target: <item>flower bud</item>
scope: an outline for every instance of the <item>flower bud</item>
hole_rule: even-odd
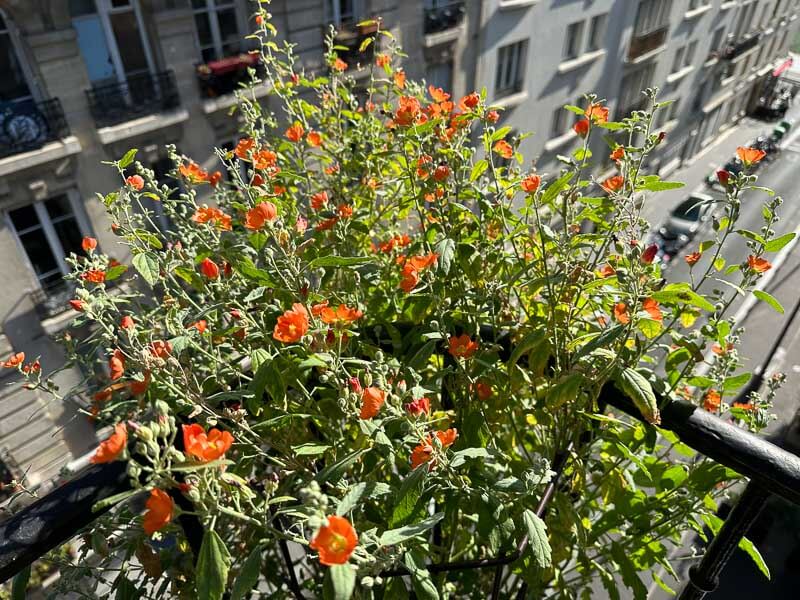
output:
[[[366,387],[370,387],[372,385],[373,381],[373,377],[371,373],[367,372],[363,375],[364,384]]]
[[[153,432],[149,426],[141,425],[137,427],[134,434],[137,439],[147,442],[153,440],[154,436]]]
[[[730,172],[724,169],[719,169],[716,173],[718,181],[723,187],[727,187],[731,176]]]

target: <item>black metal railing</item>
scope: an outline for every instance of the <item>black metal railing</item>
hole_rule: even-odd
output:
[[[58,98],[53,98],[42,102],[28,100],[13,102],[0,102],[0,158],[41,148],[44,144],[67,137],[70,133],[63,109]]]
[[[761,33],[751,33],[750,35],[727,45],[722,54],[722,58],[729,60],[733,59],[753,48],[758,44],[761,38]]]
[[[197,79],[201,94],[204,98],[214,98],[232,93],[250,82],[250,69],[254,68],[258,72],[263,72],[263,68],[258,59],[258,55],[245,53],[198,65],[196,69]]]
[[[64,280],[59,280],[57,284],[51,286],[46,289],[37,288],[29,292],[33,303],[37,315],[42,321],[71,309],[68,303],[74,296],[75,290],[75,285]]]
[[[180,103],[180,99],[174,74],[171,70],[154,74],[146,73],[129,76],[126,81],[97,85],[86,91],[92,116],[99,127],[111,126],[133,119],[178,107]]]
[[[664,45],[665,44],[669,27],[664,25],[664,27],[642,35],[632,37],[629,45],[628,54],[628,60],[632,61]]]
[[[749,478],[747,486],[707,549],[701,561],[689,570],[689,579],[678,600],[700,600],[714,590],[725,565],[769,498],[774,495],[800,506],[800,457],[728,422],[687,401],[660,398],[661,427],[677,434],[681,441],[707,457]],[[76,478],[28,506],[0,525],[0,582],[8,579],[48,551],[69,540],[106,510],[92,511],[92,506],[99,501],[130,489],[124,462],[91,466]],[[521,557],[529,542],[524,536],[513,551],[490,558],[426,565],[431,573],[484,568],[494,569],[493,600],[499,599],[505,567]],[[535,514],[544,519],[572,450],[571,446],[562,449],[553,456],[552,467],[555,475],[540,497]],[[641,412],[609,382],[601,391],[597,402],[602,411],[611,406],[641,420]],[[196,516],[184,513],[178,520],[197,559],[203,527]],[[287,572],[287,584],[295,600],[305,600],[285,539],[278,541]],[[490,339],[498,345],[500,357],[508,358],[512,345],[508,336],[483,327],[481,339]],[[384,571],[381,575],[386,578],[409,575],[404,567]],[[522,600],[527,595],[527,584],[521,582],[516,594],[517,600]],[[173,497],[183,508],[189,501],[175,490]],[[445,387],[442,391],[443,405],[449,397]],[[389,351],[393,345],[375,340]]]
[[[429,34],[436,33],[457,27],[463,20],[465,13],[465,4],[463,0],[456,0],[446,3],[437,3],[438,5],[434,7],[429,7],[424,9],[424,33]]]

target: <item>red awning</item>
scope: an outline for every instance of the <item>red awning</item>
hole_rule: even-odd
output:
[[[777,77],[787,70],[792,66],[793,62],[793,58],[789,58],[775,69],[772,74],[773,77]]]

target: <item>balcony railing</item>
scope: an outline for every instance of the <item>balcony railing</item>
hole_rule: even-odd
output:
[[[91,113],[99,127],[106,127],[165,110],[176,108],[181,103],[173,71],[166,71],[157,74],[146,73],[130,76],[123,84],[118,82],[94,86],[86,91]]]
[[[260,66],[258,54],[243,53],[238,55],[225,58],[196,66],[196,70],[198,82],[202,96],[208,98],[214,98],[232,93],[250,81],[249,69],[254,68],[259,70]]]
[[[687,401],[657,398],[661,411],[661,428],[675,432],[682,442],[711,459],[750,479],[747,487],[706,550],[702,560],[690,570],[689,579],[678,600],[700,600],[716,588],[721,571],[771,495],[778,496],[800,506],[800,458],[751,433],[746,431]],[[124,461],[88,467],[82,474],[26,507],[0,525],[0,582],[9,578],[51,549],[67,541],[107,510],[109,506],[92,510],[97,502],[130,489]],[[495,572],[492,600],[499,598],[505,567],[520,558],[528,545],[527,535],[523,537],[515,549],[492,558],[428,564],[426,569],[432,573],[490,568]],[[203,532],[201,523],[191,511],[191,504],[180,492],[174,492],[173,499],[185,511],[177,518],[197,559]],[[541,495],[536,511],[537,516],[544,519],[572,451],[571,444],[555,455],[552,467],[555,474]],[[611,406],[641,420],[641,413],[628,398],[621,395],[612,382],[602,388],[598,401],[601,410]],[[298,582],[295,565],[284,538],[277,541],[289,575],[287,583],[295,600],[306,599]],[[493,340],[501,347],[500,355],[507,360],[513,349],[509,336],[483,326],[480,337]],[[385,578],[407,575],[406,569],[402,567],[381,572]],[[527,597],[527,583],[521,582],[516,598]],[[392,350],[392,342],[374,341],[388,352]],[[447,395],[447,388],[443,388],[443,403]],[[411,328],[398,325],[401,332]]]
[[[60,101],[56,98],[41,102],[29,101],[6,103],[0,101],[0,158],[41,148],[45,144],[68,136],[70,132]]]
[[[456,0],[448,3],[436,3],[440,5],[435,7],[425,8],[424,21],[424,33],[429,34],[441,32],[458,26],[462,21],[465,14],[464,0]]]
[[[628,54],[628,60],[632,61],[664,45],[666,41],[668,30],[668,25],[664,27],[642,35],[632,37],[629,47]]]
[[[723,51],[722,56],[724,59],[731,60],[751,49],[757,45],[761,38],[761,33],[754,33],[746,37],[729,44]]]
[[[57,284],[47,289],[36,288],[30,292],[30,296],[33,301],[36,313],[40,320],[44,320],[62,313],[69,309],[68,301],[74,297],[75,285],[60,279]]]

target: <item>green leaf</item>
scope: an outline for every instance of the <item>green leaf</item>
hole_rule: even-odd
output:
[[[261,298],[266,292],[269,288],[265,286],[259,286],[248,293],[243,300],[243,302],[248,303],[252,302]]]
[[[253,373],[257,373],[262,365],[272,360],[272,357],[268,351],[262,348],[257,348],[252,351],[250,356],[251,364],[251,370]]]
[[[27,596],[26,592],[31,573],[31,565],[27,565],[14,576],[12,583],[11,600],[24,600]]]
[[[766,243],[764,247],[765,251],[770,252],[775,252],[779,251],[783,248],[795,238],[796,234],[792,232],[774,239],[773,239]]]
[[[455,241],[449,238],[445,238],[436,244],[434,251],[439,255],[438,261],[438,267],[444,275],[448,274],[450,270],[454,255],[456,246]]]
[[[506,135],[512,131],[512,126],[504,126],[497,130],[491,135],[490,140],[491,142],[495,142],[502,139],[506,137]]]
[[[354,509],[363,498],[370,498],[385,495],[391,492],[392,488],[387,484],[380,482],[363,482],[351,487],[345,495],[339,502],[337,506],[336,513],[338,516],[342,516]]]
[[[622,325],[617,325],[606,329],[599,335],[580,348],[573,359],[576,360],[591,353],[593,351],[601,347],[606,348],[626,331],[626,327]]]
[[[486,448],[478,447],[473,448],[468,448],[454,452],[451,462],[452,467],[456,468],[466,463],[467,459],[478,458],[488,458],[490,455]]]
[[[149,252],[144,252],[133,256],[132,263],[134,267],[146,282],[152,287],[156,284],[159,278],[160,272],[157,256]]]
[[[581,147],[576,149],[573,153],[573,156],[578,162],[591,159],[593,153],[589,149],[585,149]]]
[[[638,570],[631,558],[626,552],[622,545],[615,542],[611,544],[611,556],[619,567],[619,571],[625,584],[633,593],[634,598],[638,600],[643,600],[647,598],[647,588],[639,577]]]
[[[110,281],[117,279],[127,271],[127,266],[121,264],[113,267],[109,269],[106,273],[105,280]]]
[[[579,107],[574,105],[564,105],[563,108],[568,111],[573,112],[573,113],[581,116],[585,116],[585,109]]]
[[[627,367],[619,371],[616,382],[620,388],[632,401],[647,422],[653,424],[660,424],[660,415],[655,396],[650,383],[644,376],[637,371],[629,367]]]
[[[364,52],[369,46],[373,41],[373,37],[368,37],[364,38],[359,47],[359,52]]]
[[[196,588],[198,600],[221,600],[226,588],[229,565],[229,554],[222,540],[214,530],[205,530],[196,566]]]
[[[323,597],[327,600],[349,600],[352,596],[355,589],[356,579],[356,572],[352,565],[346,564],[340,564],[329,567],[326,574],[323,592]]]
[[[661,181],[647,181],[642,187],[644,190],[656,192],[663,191],[680,188],[685,186],[684,182]]]
[[[118,161],[118,166],[120,169],[124,169],[130,165],[133,161],[137,153],[138,149],[134,148],[127,151],[123,157]]]
[[[307,443],[294,446],[291,447],[296,456],[309,456],[322,454],[332,446],[325,444]]]
[[[721,271],[725,266],[726,262],[724,258],[720,256],[721,257],[718,257],[714,260],[713,265],[716,271]]]
[[[527,531],[529,542],[529,546],[533,557],[538,566],[543,569],[549,568],[552,563],[551,550],[548,538],[546,525],[542,519],[533,512],[526,509],[523,513],[523,518]]]
[[[636,323],[639,329],[647,339],[653,339],[660,333],[663,327],[662,322],[651,318],[642,318]]]
[[[152,248],[158,250],[162,249],[163,245],[160,239],[154,234],[148,231],[144,230],[137,229],[135,232],[136,237],[146,242]]]
[[[520,358],[532,349],[545,341],[546,337],[546,333],[544,329],[536,329],[526,334],[515,346],[507,365],[510,370],[517,362]]]
[[[488,167],[488,160],[482,159],[475,163],[472,168],[470,174],[469,182],[473,182],[476,180],[485,172]]]
[[[385,531],[380,537],[378,541],[379,545],[384,546],[390,546],[398,544],[413,538],[431,529],[444,518],[444,512],[439,512],[428,518],[418,522],[398,528]]]
[[[541,199],[541,202],[544,206],[550,203],[556,198],[559,193],[565,189],[575,174],[575,171],[569,171],[546,187]]]
[[[760,553],[751,540],[745,537],[744,537],[739,542],[738,547],[750,556],[750,557],[758,568],[766,578],[768,580],[772,579],[771,578],[769,569]]]
[[[428,472],[428,465],[424,464],[418,467],[409,474],[403,481],[397,494],[397,498],[390,518],[388,522],[389,527],[394,527],[406,523],[409,518],[414,514],[414,509],[419,499],[423,492],[425,479]]]
[[[411,579],[415,594],[419,600],[439,600],[439,595],[437,589],[432,580],[430,574],[425,565],[424,557],[417,550],[408,550],[404,556],[404,563],[411,575]]]
[[[753,293],[756,298],[765,302],[777,312],[780,314],[784,314],[784,309],[780,302],[770,294],[764,291],[760,290],[754,290]]]
[[[330,255],[315,258],[308,264],[309,268],[328,267],[355,266],[371,262],[374,260],[370,257],[347,257]]]
[[[334,486],[342,477],[345,471],[357,461],[359,457],[370,450],[367,448],[363,448],[350,453],[340,460],[326,467],[316,475],[315,479],[320,483],[327,482]]]
[[[117,504],[137,493],[139,490],[128,490],[103,499],[95,503],[92,507],[92,512],[97,512],[106,508]]]
[[[260,414],[261,406],[262,397],[265,391],[276,402],[284,402],[286,393],[286,386],[282,374],[275,361],[270,359],[262,363],[259,367],[249,386],[254,395],[253,402],[256,403],[252,408],[256,409],[253,414]],[[252,410],[249,406],[247,410]]]
[[[673,589],[668,586],[658,574],[656,571],[652,571],[651,574],[655,582],[662,590],[671,595],[676,597],[677,593]]]
[[[259,545],[252,550],[246,559],[239,573],[234,582],[231,594],[231,600],[244,600],[257,584],[260,574],[262,549]]]
[[[751,375],[750,373],[743,373],[738,375],[726,378],[723,383],[722,388],[724,392],[734,392],[749,382]]]

